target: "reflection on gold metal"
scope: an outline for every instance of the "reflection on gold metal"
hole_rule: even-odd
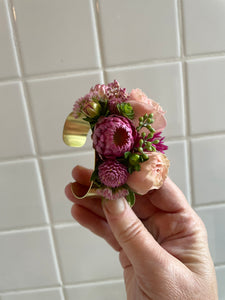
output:
[[[15,23],[16,21],[16,15],[15,6],[12,6],[12,10]]]
[[[78,199],[82,199],[88,197],[98,196],[98,194],[96,192],[97,188],[94,187],[94,183],[92,180],[89,187],[78,183],[78,182],[71,183],[71,191],[74,197]],[[96,166],[98,160],[98,156],[95,150],[95,158],[94,168],[95,170]]]
[[[84,188],[84,186],[82,186],[82,189],[79,189],[79,184],[81,188],[81,185],[79,183],[75,182],[76,183],[71,184],[71,191],[74,197],[78,199],[84,199],[82,198],[97,196],[96,189],[97,188],[91,187],[93,186],[93,182],[91,182],[90,186]],[[76,184],[76,188],[75,186]],[[79,192],[77,191],[79,190]]]
[[[68,146],[73,147],[81,147],[85,144],[87,137],[88,132],[90,128],[89,123],[81,118],[74,119],[73,112],[71,112],[67,118],[64,125],[63,134],[63,140]]]

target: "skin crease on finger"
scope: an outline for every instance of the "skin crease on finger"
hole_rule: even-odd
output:
[[[161,253],[161,263],[156,262],[154,268],[148,256],[140,258],[145,267],[140,269],[133,266],[127,255],[115,238],[108,223],[99,198],[94,197],[81,200],[74,198],[69,184],[66,188],[65,191],[68,198],[75,203],[72,209],[72,216],[82,225],[103,238],[116,250],[120,252],[120,260],[121,264],[124,269],[124,274],[128,300],[173,300],[178,299],[203,300],[217,300],[217,290],[214,266],[208,249],[207,234],[204,225],[200,219],[189,205],[181,191],[168,179],[165,183],[162,189],[150,192],[146,195],[142,196],[137,196],[137,200],[133,210],[143,223],[148,232],[152,234],[155,239],[164,250]],[[81,184],[88,186],[90,182],[90,176],[92,171],[87,169],[78,167],[73,170],[73,176],[75,180]],[[166,251],[167,255],[163,255]]]

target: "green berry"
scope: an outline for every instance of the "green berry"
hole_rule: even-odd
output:
[[[145,138],[146,137],[146,133],[144,132],[142,132],[142,137]]]
[[[139,145],[142,146],[144,142],[142,138],[141,140],[140,138]]]
[[[143,153],[143,148],[141,147],[139,147],[138,150],[140,153]]]
[[[149,118],[153,118],[153,113],[151,113],[150,115],[149,113]]]
[[[142,156],[144,159],[144,160],[148,160],[149,157],[148,156],[145,152]]]
[[[143,116],[142,118],[141,116],[139,119],[140,122],[143,122],[144,120]]]
[[[147,138],[149,139],[153,137],[153,133],[149,133]]]
[[[140,156],[141,155],[135,154],[131,154],[129,158],[129,163],[134,166],[135,165],[139,162]]]
[[[155,140],[154,139],[153,144],[157,144],[161,141],[158,140]]]

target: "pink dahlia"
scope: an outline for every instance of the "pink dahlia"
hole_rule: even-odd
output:
[[[108,158],[114,158],[123,156],[126,151],[130,151],[133,147],[137,134],[137,132],[130,120],[122,116],[110,115],[111,116],[99,118],[99,121],[96,123],[93,134],[93,146],[96,151],[102,156]]]
[[[116,160],[108,160],[104,162],[99,166],[98,171],[99,177],[101,182],[108,187],[112,187],[113,188],[118,187],[126,183],[128,177],[128,173],[127,169],[124,165],[120,163]]]
[[[98,195],[104,197],[106,199],[110,200],[114,200],[124,197],[126,197],[128,194],[129,193],[127,189],[123,188],[117,189],[119,190],[113,191],[112,189],[108,188],[100,188],[102,189],[97,189],[96,192]]]

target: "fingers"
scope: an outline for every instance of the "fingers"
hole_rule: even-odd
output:
[[[72,171],[72,175],[74,179],[78,182],[83,185],[89,186],[90,184],[90,180],[93,170],[89,169],[86,168],[78,165]]]
[[[116,251],[120,251],[121,247],[120,246],[113,235],[111,230],[106,220],[96,215],[91,211],[86,208],[81,206],[77,204],[73,204],[71,211],[72,216],[76,219],[78,223],[90,230],[95,234],[101,237],[107,241]]]
[[[180,189],[174,184],[170,178],[167,178],[164,183],[162,187],[158,190],[155,190],[151,191],[147,194],[146,195],[153,205],[159,209],[166,212],[176,212],[187,208],[190,207],[184,195]]]
[[[108,200],[103,202],[103,208],[108,222],[115,237],[127,256],[128,259],[134,267],[138,268],[140,271],[145,269],[147,263],[158,268],[165,259],[164,259],[167,255],[164,249],[162,249],[145,227],[141,221],[137,217],[125,199],[121,198],[113,201]]]
[[[103,218],[105,218],[103,210],[101,204],[101,199],[98,197],[90,197],[82,199],[77,199],[72,192],[71,188],[71,184],[68,184],[65,188],[65,193],[68,199],[75,203],[88,209],[94,213],[95,214]],[[78,189],[82,188],[81,189],[85,188],[85,187],[79,184],[77,185],[76,194],[80,195],[79,194],[80,190]]]

